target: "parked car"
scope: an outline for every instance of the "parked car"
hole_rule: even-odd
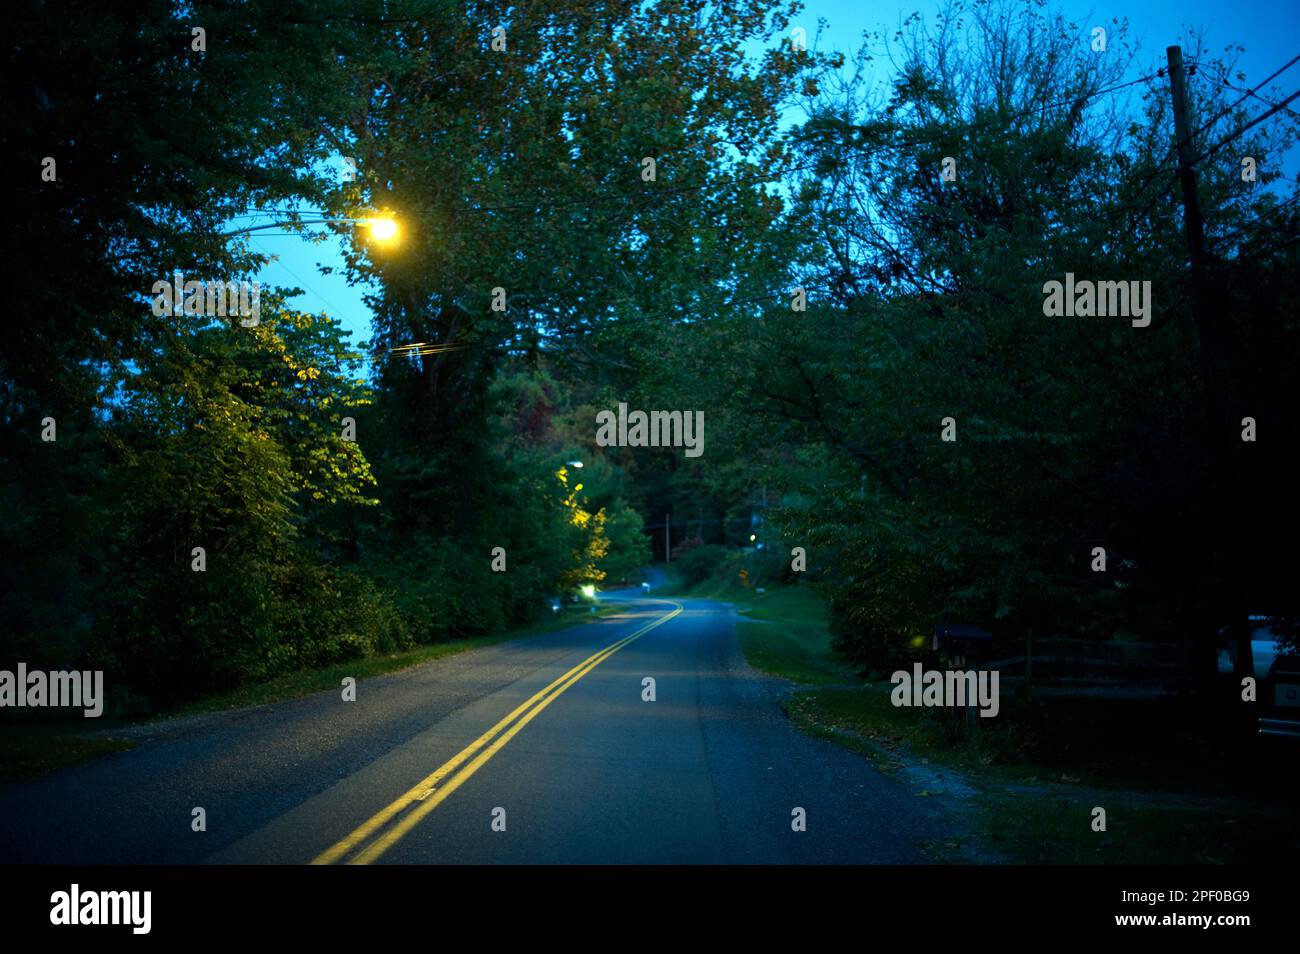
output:
[[[1297,645],[1295,624],[1264,616],[1250,616],[1251,648],[1257,695],[1259,735],[1276,737],[1300,738],[1300,649]],[[1222,676],[1231,677],[1236,674],[1238,646],[1226,627],[1220,634],[1221,641],[1217,668]]]

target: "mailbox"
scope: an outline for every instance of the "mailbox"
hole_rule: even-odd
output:
[[[979,627],[960,625],[941,625],[935,627],[933,632],[932,649],[944,652],[955,659],[963,659],[969,654],[977,655],[986,654],[993,648],[993,633]]]

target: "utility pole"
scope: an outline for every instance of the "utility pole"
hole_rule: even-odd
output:
[[[1026,700],[1032,695],[1032,668],[1033,646],[1033,627],[1027,627],[1025,645],[1025,668],[1024,683]]]
[[[1194,152],[1188,117],[1185,76],[1181,47],[1175,45],[1167,48],[1167,56],[1184,213],[1184,222],[1190,260],[1192,288],[1191,305],[1198,341],[1203,373],[1203,402],[1215,430],[1226,420],[1222,412],[1222,394],[1219,384],[1219,350],[1216,329],[1211,327],[1204,296],[1210,291],[1205,280],[1204,226],[1197,185],[1196,172],[1192,165]]]
[[[666,513],[665,530],[665,557],[666,563],[671,563],[671,545],[670,534],[671,510]]]
[[[1174,44],[1166,49],[1169,70],[1180,177],[1185,215],[1185,225],[1194,281],[1199,283],[1204,260],[1204,234],[1203,219],[1198,196],[1195,171],[1192,166],[1193,153],[1187,113],[1185,78],[1181,47]]]
[[[1187,107],[1185,73],[1180,45],[1167,46],[1167,53],[1186,235],[1188,245],[1192,287],[1191,306],[1200,353],[1202,374],[1202,401],[1210,431],[1208,446],[1212,500],[1211,548],[1214,583],[1226,589],[1226,609],[1238,646],[1238,675],[1254,675],[1250,632],[1244,589],[1236,565],[1239,559],[1234,551],[1239,536],[1233,532],[1228,511],[1233,496],[1229,465],[1229,435],[1233,426],[1225,392],[1220,328],[1213,323],[1222,320],[1222,309],[1215,305],[1215,290],[1205,277],[1204,221],[1199,199]],[[1213,628],[1193,657],[1193,676],[1200,689],[1212,689],[1215,671],[1214,652],[1219,620],[1210,620],[1205,624]]]

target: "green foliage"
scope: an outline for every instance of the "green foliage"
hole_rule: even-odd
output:
[[[644,530],[644,520],[638,512],[620,500],[615,508],[609,513],[605,522],[604,531],[609,543],[608,551],[599,565],[606,581],[633,581],[633,576],[651,561],[651,551],[649,541]]]
[[[1205,288],[1188,282],[1176,194],[1142,190],[1165,156],[1169,116],[1153,104],[1144,127],[1105,107],[1128,62],[1122,31],[1113,31],[1104,61],[1075,40],[1082,30],[1030,5],[994,3],[931,33],[917,20],[901,36],[893,100],[876,105],[853,83],[826,94],[796,138],[824,162],[802,185],[790,220],[811,235],[828,220],[856,240],[851,254],[830,235],[798,282],[826,290],[805,315],[771,308],[739,351],[755,371],[737,398],[759,410],[752,432],[766,447],[781,440],[790,450],[768,473],[783,498],[771,517],[787,542],[806,546],[824,565],[838,647],[861,669],[884,671],[921,656],[934,623],[975,623],[1012,638],[1034,631],[1103,639],[1124,628],[1151,639],[1197,638],[1203,657],[1217,627],[1245,605],[1294,605],[1281,580],[1293,575],[1297,507],[1272,479],[1283,461],[1246,453],[1237,433],[1250,408],[1277,408],[1300,353],[1294,306],[1275,297],[1297,274],[1295,248],[1233,247],[1244,223],[1275,205],[1265,192],[1249,200],[1210,167],[1209,234],[1220,237]],[[1151,281],[1152,325],[1135,329],[1125,317],[1063,319],[1043,316],[1043,284],[1071,272],[1080,278]],[[1217,337],[1216,413],[1203,382],[1195,296]],[[1295,140],[1294,124],[1282,123],[1241,149],[1272,154]],[[958,181],[940,182],[942,157],[957,157]],[[1091,571],[1094,546],[1107,549],[1108,572]],[[1218,95],[1196,104],[1201,117],[1221,112]],[[1216,453],[1229,462],[1217,479],[1210,461]],[[1156,82],[1150,102],[1167,102],[1167,92]],[[957,440],[940,437],[951,417]],[[1262,526],[1286,528],[1273,542]]]
[[[12,333],[0,341],[0,495],[11,517],[0,531],[0,657],[38,664],[104,666],[118,695],[162,706],[289,672],[532,621],[552,596],[586,583],[631,576],[650,558],[643,521],[625,491],[622,468],[586,450],[591,428],[573,423],[574,369],[593,330],[634,307],[650,311],[676,301],[707,264],[734,275],[776,207],[730,180],[775,160],[777,103],[812,59],[784,48],[751,61],[743,44],[782,32],[789,15],[762,0],[589,8],[580,4],[511,12],[508,58],[484,57],[478,21],[427,3],[107,3],[77,6],[77,29],[51,4],[27,0],[3,14],[16,46],[5,68],[6,171],[12,181],[34,182],[44,155],[57,158],[57,180],[18,190],[0,267],[15,295]],[[265,259],[223,234],[246,210],[287,204],[353,217],[366,208],[392,208],[402,220],[403,242],[380,258],[350,229],[353,276],[378,281],[372,380],[335,319],[291,310],[278,290],[264,290],[257,327],[195,315],[151,316],[147,291],[176,270],[200,281],[253,274]],[[638,175],[646,154],[662,157],[658,188],[707,183],[667,221]],[[321,161],[342,151],[360,161],[361,180],[339,186]],[[637,205],[636,224],[575,209],[599,191],[614,210]],[[732,223],[731,234],[695,244],[687,220]],[[486,310],[487,290],[503,283],[512,299],[505,315]],[[411,357],[383,350],[415,340],[450,347]],[[58,420],[58,443],[38,441],[44,416]],[[207,51],[191,48],[191,24],[205,26]],[[508,571],[491,571],[494,548],[505,549]],[[522,201],[548,213],[496,213]],[[591,463],[586,473],[565,472],[575,454]],[[356,420],[358,441],[343,438],[343,418]],[[194,547],[205,550],[206,569],[192,569]]]
[[[14,307],[0,356],[0,659],[66,667],[95,661],[120,685],[161,706],[288,672],[529,623],[554,596],[588,583],[633,579],[670,532],[699,539],[673,562],[691,584],[747,571],[751,585],[791,577],[788,548],[801,545],[830,600],[836,646],[859,669],[888,669],[921,653],[929,627],[943,621],[1102,638],[1120,629],[1170,639],[1211,628],[1246,600],[1277,613],[1294,606],[1296,515],[1287,450],[1300,441],[1291,392],[1300,358],[1296,244],[1274,241],[1300,228],[1266,161],[1294,147],[1296,126],[1283,114],[1238,141],[1261,164],[1261,183],[1245,188],[1230,161],[1200,167],[1211,254],[1200,286],[1188,279],[1177,199],[1158,188],[1170,140],[1163,80],[1133,86],[1127,104],[1110,97],[1135,62],[1120,28],[1102,58],[1040,3],[993,2],[907,22],[894,41],[898,73],[882,99],[854,72],[779,42],[797,8],[761,0],[681,0],[511,8],[507,56],[486,52],[481,23],[452,7],[417,3],[81,3],[75,31],[50,4],[25,0],[2,15],[14,43],[1,106],[9,181],[32,182],[44,155],[58,158],[59,179],[17,191],[0,264]],[[385,208],[402,220],[402,242],[381,252],[347,227],[349,277],[374,283],[375,340],[353,347],[332,316],[299,313],[266,289],[259,323],[149,313],[147,289],[177,269],[202,279],[252,274],[265,260],[222,232],[247,209],[288,203],[346,217]],[[706,410],[706,456],[593,445],[593,413],[631,398],[640,407]],[[1042,285],[1065,274],[1153,283],[1153,323],[1044,317]],[[1212,84],[1194,84],[1193,122],[1215,141],[1246,121]],[[786,138],[777,133],[781,107],[802,89],[811,119]],[[342,152],[359,161],[359,181],[338,184],[321,162]],[[1225,425],[1251,415],[1267,441],[1224,441]],[[208,29],[206,56],[188,45],[192,21]],[[789,310],[792,287],[809,290],[809,311]],[[1090,572],[1091,548],[1108,551],[1108,573]],[[39,440],[45,416],[58,420],[58,442]],[[946,156],[957,159],[956,183],[937,175]],[[771,185],[793,161],[799,172],[782,191]],[[657,158],[656,182],[641,179],[643,157]],[[205,548],[207,571],[191,570],[193,547]],[[951,416],[958,440],[939,439]]]
[[[331,604],[352,587],[343,571],[312,567],[322,507],[372,503],[373,483],[364,454],[339,442],[338,414],[367,402],[336,325],[322,318],[293,314],[264,299],[261,327],[191,315],[156,318],[149,309],[150,286],[179,270],[192,279],[234,278],[254,272],[263,260],[221,235],[244,209],[286,201],[320,202],[320,182],[311,170],[335,147],[332,133],[352,99],[343,63],[369,45],[354,21],[327,17],[306,28],[279,4],[95,3],[67,9],[34,0],[5,6],[3,27],[17,39],[4,67],[5,175],[17,183],[10,211],[23,227],[6,230],[0,261],[5,286],[14,288],[12,332],[0,341],[0,487],[9,515],[0,534],[0,659],[39,665],[104,667],[116,704],[138,692],[163,705],[324,656],[357,652],[344,634],[379,640],[384,627],[364,616],[383,600],[367,594],[356,604]],[[190,27],[199,21],[207,31],[207,52],[192,50]],[[57,442],[40,441],[43,417],[57,421]],[[206,549],[207,572],[190,570],[191,550]],[[57,160],[53,182],[39,178],[46,155]],[[305,586],[314,572],[337,582]]]
[[[676,571],[686,585],[694,585],[703,582],[713,576],[729,553],[725,547],[715,544],[702,544],[683,551],[674,564]]]

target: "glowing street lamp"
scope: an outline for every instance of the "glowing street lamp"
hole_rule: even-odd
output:
[[[377,217],[360,220],[369,227],[371,236],[378,242],[385,243],[393,241],[397,238],[399,231],[397,222],[389,217]]]

